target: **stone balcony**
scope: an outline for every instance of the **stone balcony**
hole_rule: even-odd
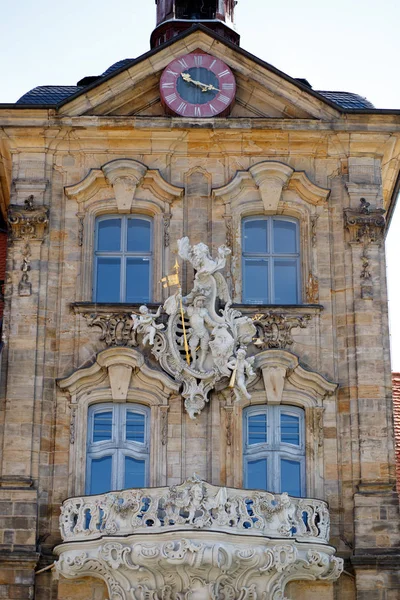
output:
[[[319,500],[295,498],[258,491],[216,487],[194,477],[180,485],[168,488],[134,489],[66,500],[61,509],[60,526],[63,543],[54,550],[59,557],[56,567],[58,574],[70,579],[92,576],[102,578],[107,585],[110,600],[169,600],[189,597],[193,600],[218,599],[283,600],[287,582],[300,579],[335,581],[343,570],[342,560],[334,556],[335,550],[329,543],[330,520],[327,504]]]

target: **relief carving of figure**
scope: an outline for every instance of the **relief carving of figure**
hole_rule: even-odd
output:
[[[158,309],[156,313],[151,313],[147,306],[144,305],[139,308],[140,316],[132,314],[133,325],[132,327],[133,331],[137,331],[139,333],[144,334],[143,343],[144,347],[148,341],[150,346],[154,346],[154,341],[157,331],[164,329],[164,324],[156,324],[156,320],[161,315],[161,305]]]

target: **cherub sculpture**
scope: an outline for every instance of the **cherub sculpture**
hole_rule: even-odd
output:
[[[247,400],[251,400],[251,396],[247,390],[247,384],[249,379],[255,376],[253,368],[255,357],[246,358],[246,350],[240,347],[234,358],[228,363],[228,367],[233,371],[232,380],[232,386],[234,390],[236,400],[239,401],[243,395]]]
[[[143,343],[144,347],[148,341],[150,346],[154,345],[156,331],[164,329],[164,324],[156,324],[156,320],[161,315],[161,305],[158,309],[156,313],[151,313],[147,306],[143,305],[139,309],[140,316],[132,314],[133,325],[132,330],[145,335],[143,336]]]

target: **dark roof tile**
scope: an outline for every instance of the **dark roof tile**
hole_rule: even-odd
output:
[[[24,94],[15,104],[39,105],[46,104],[57,104],[70,96],[83,89],[82,87],[74,86],[39,86]]]
[[[357,94],[347,92],[327,91],[315,91],[327,99],[331,101],[345,109],[375,109],[374,105],[365,98]]]

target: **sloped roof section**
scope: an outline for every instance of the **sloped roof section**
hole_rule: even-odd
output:
[[[365,98],[357,94],[348,92],[330,91],[322,91],[316,90],[316,92],[331,101],[345,109],[373,109],[375,108],[373,104]]]
[[[19,105],[23,104],[28,105],[57,104],[83,89],[82,87],[76,86],[57,86],[51,85],[49,86],[39,86],[31,90],[22,96],[16,103]]]
[[[393,397],[394,428],[395,439],[396,455],[396,465],[397,485],[397,489],[400,494],[400,373],[392,373]]]

